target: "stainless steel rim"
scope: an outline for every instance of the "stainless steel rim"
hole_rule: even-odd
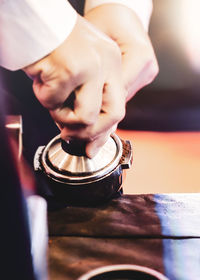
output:
[[[60,135],[58,135],[51,140],[47,145],[43,151],[41,158],[41,162],[44,170],[47,175],[58,182],[67,183],[65,182],[70,182],[70,184],[82,184],[91,183],[100,179],[106,176],[116,169],[116,168],[119,164],[122,154],[123,149],[121,140],[120,139],[116,134],[112,134],[111,136],[115,142],[116,144],[117,150],[115,158],[104,168],[101,169],[96,172],[82,176],[80,176],[76,174],[64,174],[58,170],[55,170],[48,162],[48,151],[52,144],[60,138]]]
[[[128,270],[132,271],[143,272],[147,274],[147,276],[150,275],[156,277],[160,280],[169,280],[168,278],[159,272],[150,268],[143,266],[127,264],[121,264],[117,265],[111,265],[98,268],[91,271],[90,271],[79,278],[76,280],[90,280],[91,277],[97,276],[100,274],[108,272],[117,271],[124,271]]]

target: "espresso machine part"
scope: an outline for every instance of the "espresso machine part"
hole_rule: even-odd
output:
[[[46,147],[39,147],[35,154],[34,163],[35,171],[40,174],[45,181],[48,189],[44,195],[58,202],[65,203],[69,205],[95,205],[99,203],[102,203],[112,198],[119,193],[121,188],[123,175],[123,170],[130,168],[132,161],[132,150],[130,142],[121,140],[116,134],[112,134],[96,156],[91,159],[83,155],[83,151],[77,143],[67,143],[62,140],[59,135],[54,138],[48,143]]]
[[[78,278],[78,280],[115,280],[146,280],[169,280],[169,279],[159,272],[153,269],[144,266],[129,264],[119,264],[115,265],[109,265],[97,268],[90,271]]]
[[[22,146],[23,148],[22,139],[22,135],[23,131],[22,126],[22,116],[20,115],[6,115],[5,120],[5,126],[7,130],[8,136],[8,137],[12,139],[16,144],[18,156],[19,160],[20,159],[22,155]]]

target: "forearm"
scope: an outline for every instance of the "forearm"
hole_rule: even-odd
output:
[[[148,84],[153,81],[158,72],[158,66],[151,42],[147,33],[139,18],[133,10],[121,4],[118,4],[114,3],[107,3],[93,8],[86,13],[85,17],[99,29],[105,33],[117,43],[121,51],[122,63],[122,73],[121,75],[126,92],[126,99],[127,101],[134,96],[137,91]]]
[[[44,57],[58,47],[68,36],[71,32],[75,24],[77,16],[76,12],[69,3],[68,1],[64,0],[55,1],[53,0],[28,0],[30,1],[22,0],[0,0],[0,65],[10,70],[17,70],[33,63]]]
[[[85,13],[97,6],[108,3],[115,3],[122,4],[132,9],[136,14],[141,21],[146,31],[148,30],[149,23],[152,11],[152,0],[86,0],[85,5]]]

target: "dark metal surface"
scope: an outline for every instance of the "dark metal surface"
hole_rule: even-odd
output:
[[[43,177],[46,183],[47,189],[43,195],[46,197],[47,201],[51,204],[55,205],[56,202],[59,206],[74,205],[82,205],[91,206],[103,203],[111,199],[120,191],[120,187],[122,183],[123,176],[121,167],[120,166],[113,172],[112,172],[102,179],[92,183],[81,185],[69,185],[71,184],[57,182],[43,173]]]
[[[69,169],[65,171],[55,168],[47,159],[49,150],[53,146],[52,154],[55,162],[61,162],[63,167],[63,163],[67,156],[66,162],[69,163],[71,155],[69,155],[63,151],[60,151],[61,146],[55,148],[54,145],[60,138],[56,137],[45,147],[39,147],[35,155],[34,166],[37,176],[39,176],[41,185],[39,193],[46,198],[49,203],[49,206],[54,205],[62,206],[71,205],[89,205],[91,206],[103,203],[111,199],[117,195],[120,195],[123,178],[123,169],[127,169],[130,168],[132,161],[132,149],[129,141],[121,141],[118,137],[113,135],[114,138],[110,139],[112,146],[115,143],[113,139],[115,139],[117,144],[112,153],[111,152],[112,157],[108,156],[107,157],[105,166],[100,164],[101,168],[91,171],[91,168],[81,172],[80,166],[76,165],[79,169],[73,167],[73,171],[69,172]],[[79,159],[84,163],[88,160],[87,158],[74,156],[71,161],[77,163]],[[68,169],[71,165],[67,165]],[[104,157],[104,163],[106,157]],[[99,166],[99,163],[95,166]]]

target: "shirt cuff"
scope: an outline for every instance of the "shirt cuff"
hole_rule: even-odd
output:
[[[86,0],[85,7],[85,13],[86,13],[90,10],[95,7],[103,4],[114,3],[121,4],[126,6],[132,9],[137,15],[141,21],[146,31],[148,30],[149,24],[150,19],[152,11],[152,0]]]
[[[68,1],[64,0],[13,0],[2,1],[0,3],[0,64],[1,66],[10,70],[18,70],[35,62],[47,55],[59,46],[68,36],[71,32],[76,22],[77,14]]]

